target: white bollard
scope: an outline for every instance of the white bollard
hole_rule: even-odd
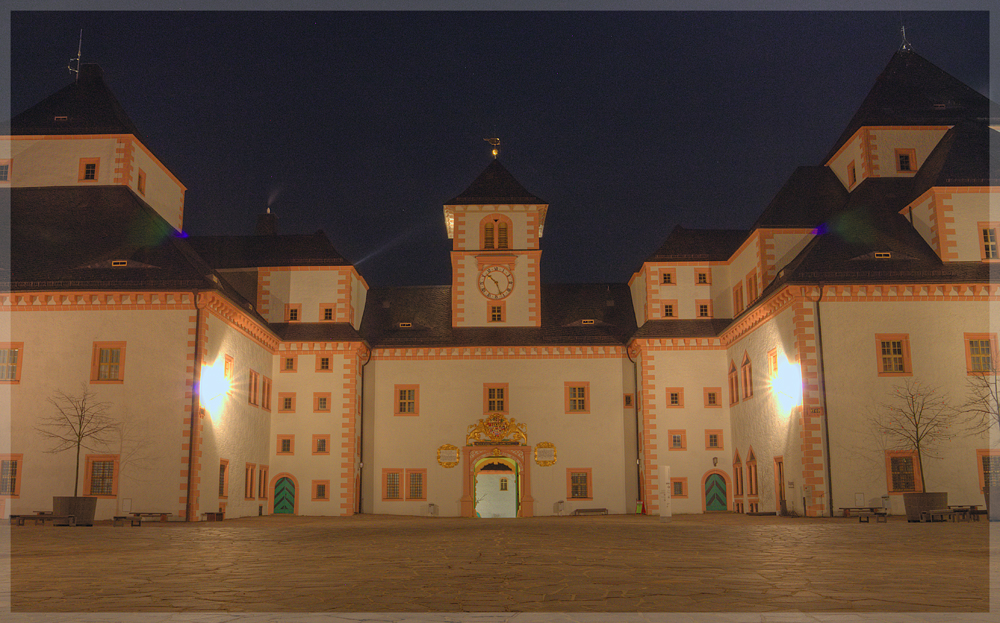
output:
[[[672,518],[672,510],[671,506],[672,494],[670,482],[670,466],[660,465],[659,500],[659,514],[661,522],[669,522]]]

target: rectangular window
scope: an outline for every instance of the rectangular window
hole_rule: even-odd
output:
[[[20,379],[20,373],[22,366],[22,359],[23,343],[0,343],[0,383],[18,383]]]
[[[218,485],[218,498],[228,498],[228,468],[229,460],[221,460],[220,465]]]
[[[265,501],[267,498],[268,484],[267,486],[268,466],[261,466],[259,470],[258,485],[258,498]]]
[[[245,466],[245,499],[250,500],[254,499],[255,486],[254,485],[254,479],[256,471],[256,464],[247,463]]]
[[[231,386],[234,376],[234,358],[228,355],[224,355],[224,377],[228,384]]]
[[[1000,227],[1000,223],[979,222],[978,227],[980,234],[980,244],[981,258],[986,261],[995,260],[1000,259],[1000,252],[998,252],[997,231]]]
[[[686,450],[686,430],[669,430],[667,431],[669,442],[668,450]]]
[[[1000,450],[977,450],[980,466],[980,489],[987,487],[991,488],[1000,485]]]
[[[258,405],[259,374],[252,370],[249,371],[248,388],[248,400],[249,404]]]
[[[283,455],[294,455],[294,435],[277,435],[277,450],[276,454]]]
[[[997,351],[996,334],[975,334],[965,333],[967,372],[971,374],[982,373],[990,373],[996,370],[995,355]]]
[[[329,449],[330,443],[330,435],[327,434],[323,435],[313,435],[313,455],[329,455],[330,451]]]
[[[261,405],[264,410],[271,411],[271,397],[272,381],[267,377],[263,377],[261,398]]]
[[[331,410],[331,402],[332,394],[328,392],[324,392],[320,393],[314,393],[314,412],[320,412],[329,413]]]
[[[711,273],[709,269],[696,269],[695,274],[695,280],[696,284],[702,285],[711,284]]]
[[[493,224],[486,224],[484,227],[484,249],[491,249],[495,248],[494,240],[495,234],[495,229]]]
[[[508,249],[508,226],[506,222],[499,222],[497,229],[497,249]]]
[[[683,388],[669,387],[666,390],[666,406],[669,408],[682,408],[684,405],[684,395]]]
[[[569,499],[593,499],[591,477],[592,473],[592,469],[569,468],[567,470],[568,490],[567,494]]]
[[[712,318],[712,305],[710,300],[696,300],[695,303],[697,311],[697,316],[700,318]]]
[[[78,181],[97,181],[99,173],[99,168],[100,158],[81,158],[79,161],[79,170]]]
[[[324,321],[333,321],[333,307],[324,307],[323,310],[322,317]]]
[[[426,487],[426,483],[427,469],[407,469],[406,474],[407,489],[406,496],[406,500],[425,500],[427,496]]]
[[[767,354],[768,374],[769,378],[773,378],[777,376],[778,371],[777,354],[777,350],[772,348]]]
[[[506,478],[501,478],[499,482],[499,485],[500,491],[507,491],[508,489],[508,479]]]
[[[10,184],[11,178],[10,170],[11,160],[0,160],[0,183]]]
[[[687,498],[688,494],[687,477],[683,478],[671,478],[672,497],[677,498]]]
[[[403,469],[395,469],[383,468],[382,485],[382,496],[383,500],[402,500],[402,487]]]
[[[890,493],[914,492],[922,489],[917,461],[915,452],[900,452],[888,451],[886,456],[888,471],[888,488]]]
[[[722,405],[721,400],[721,387],[709,387],[703,389],[704,399],[704,406],[707,408],[721,408]]]
[[[723,442],[723,430],[706,430],[705,432],[706,450],[720,450],[724,449]]]
[[[125,342],[93,342],[93,353],[91,379],[91,383],[119,383],[123,382],[125,352]]]
[[[395,385],[394,390],[395,415],[404,416],[415,416],[419,414],[419,385]]]
[[[564,384],[565,392],[565,405],[567,413],[589,413],[588,395],[589,389],[589,382],[567,382]]]
[[[745,279],[747,288],[747,303],[748,305],[757,299],[759,294],[758,289],[757,278],[756,271],[753,271],[747,275]]]
[[[137,184],[137,189],[140,194],[145,195],[146,175],[142,169],[138,169]]]
[[[849,187],[853,186],[856,182],[856,168],[855,161],[851,161],[848,165],[847,172],[848,185]]]
[[[634,399],[633,394],[624,394],[623,401],[623,408],[632,408],[634,403],[633,401]]]
[[[0,496],[7,497],[19,497],[19,468],[23,455],[11,455],[0,455]]]
[[[279,395],[279,412],[295,412],[295,393],[280,392]]]
[[[677,317],[677,306],[676,302],[671,302],[669,303],[665,303],[663,309],[663,314],[665,318],[673,318]]]
[[[666,285],[675,285],[677,282],[676,272],[676,268],[661,268],[661,284]]]
[[[742,284],[737,284],[733,289],[733,310],[734,316],[739,314],[744,310],[743,301],[743,291]]]
[[[909,339],[907,334],[877,334],[876,339],[877,359],[879,376],[910,376],[912,371],[910,365],[910,354]]]
[[[487,305],[487,319],[489,323],[502,323],[506,321],[506,301],[490,301]]]
[[[329,485],[329,481],[313,481],[313,492],[312,501],[325,501],[329,499],[328,493]]]
[[[914,149],[896,149],[895,152],[896,156],[897,172],[912,172],[916,171],[916,157]]]
[[[486,383],[483,387],[483,397],[484,401],[483,408],[483,413],[486,414],[496,413],[507,414],[509,405],[509,384],[505,383]]]
[[[282,358],[281,372],[297,372],[297,355],[292,356],[286,356]]]
[[[301,304],[285,304],[285,322],[297,322],[301,320]]]

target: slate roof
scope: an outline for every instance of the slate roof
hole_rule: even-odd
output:
[[[846,203],[849,193],[830,168],[825,166],[804,166],[796,169],[792,175],[753,225],[751,230],[759,228],[813,228],[825,221],[833,211]]]
[[[96,64],[81,64],[79,79],[11,119],[11,135],[79,135],[102,134],[132,134],[145,143],[136,127],[104,81],[102,69]],[[55,120],[64,116],[66,120]]]
[[[10,275],[13,289],[36,289],[57,287],[210,288],[212,271],[164,219],[126,186],[74,186],[70,187],[11,188],[11,238]],[[113,260],[128,260],[125,268],[111,268]]]
[[[632,336],[636,339],[660,338],[717,337],[733,321],[729,319],[717,319],[686,319],[664,320],[649,320]]]
[[[948,131],[924,162],[915,178],[911,201],[917,198],[932,187],[985,186],[1000,182],[990,166],[990,140],[1000,138],[985,122],[967,121],[956,125]]]
[[[313,234],[305,235],[261,235],[239,236],[191,236],[187,241],[213,268],[220,269],[289,266],[341,266],[351,264],[339,254],[322,231],[318,231]]]
[[[661,247],[645,261],[651,262],[662,261],[727,261],[746,239],[750,232],[746,230],[722,229],[686,229],[678,224],[671,232]]]
[[[548,203],[530,193],[516,180],[498,160],[494,159],[490,164],[472,183],[468,188],[459,195],[444,205],[474,205],[509,204],[520,205],[545,204]]]
[[[858,129],[865,126],[900,126],[931,125],[950,126],[969,119],[997,118],[1000,114],[1000,108],[984,96],[914,52],[900,49],[894,55],[831,150],[825,162],[831,158]]]
[[[322,323],[271,323],[269,328],[283,341],[334,341],[345,342],[362,340],[360,334],[348,323],[335,323],[326,322]]]
[[[542,327],[503,327],[457,328],[451,326],[451,286],[426,286],[371,289],[368,294],[361,332],[373,347],[482,346],[599,345],[622,345],[636,329],[630,291],[626,284],[563,284],[559,285],[542,285]],[[594,319],[594,325],[582,325],[584,319]],[[400,322],[413,324],[411,328],[399,328]]]

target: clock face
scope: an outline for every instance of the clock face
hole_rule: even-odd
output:
[[[479,286],[480,290],[485,297],[496,300],[506,298],[511,292],[514,285],[514,278],[512,273],[507,267],[501,266],[489,266],[484,269],[480,275],[479,280]]]

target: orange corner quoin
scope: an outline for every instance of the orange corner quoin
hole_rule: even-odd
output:
[[[857,111],[842,111],[848,126],[826,128],[825,162],[799,167],[741,229],[723,221],[708,229],[677,225],[647,251],[629,278],[609,283],[547,281],[541,242],[547,227],[567,228],[574,245],[544,247],[544,259],[587,266],[608,237],[554,196],[552,206],[528,187],[547,195],[544,166],[525,151],[509,160],[486,155],[466,179],[434,180],[446,236],[403,236],[396,244],[426,247],[426,257],[448,254],[451,272],[436,284],[368,285],[366,258],[354,264],[333,246],[364,229],[324,233],[276,203],[247,220],[193,236],[181,232],[186,189],[147,144],[96,66],[81,65],[79,80],[12,119],[12,153],[0,160],[0,182],[10,193],[12,250],[8,286],[0,295],[0,312],[11,315],[10,336],[0,343],[0,383],[11,398],[11,447],[0,455],[0,514],[30,514],[56,496],[59,466],[31,436],[44,417],[37,400],[59,388],[83,411],[107,409],[144,438],[151,465],[166,466],[139,480],[127,449],[84,451],[80,486],[96,500],[98,521],[118,516],[121,502],[190,522],[264,516],[350,516],[356,513],[482,519],[591,514],[683,514],[739,513],[832,516],[847,507],[888,505],[893,516],[904,513],[904,492],[946,491],[955,503],[984,504],[984,491],[1000,471],[1000,455],[974,436],[955,436],[926,471],[913,447],[869,448],[871,408],[890,410],[901,388],[933,386],[952,395],[986,391],[1000,361],[993,310],[1000,298],[990,270],[1000,260],[999,223],[989,209],[998,184],[986,174],[995,104],[910,49],[896,50]],[[862,455],[877,477],[857,470]]]

